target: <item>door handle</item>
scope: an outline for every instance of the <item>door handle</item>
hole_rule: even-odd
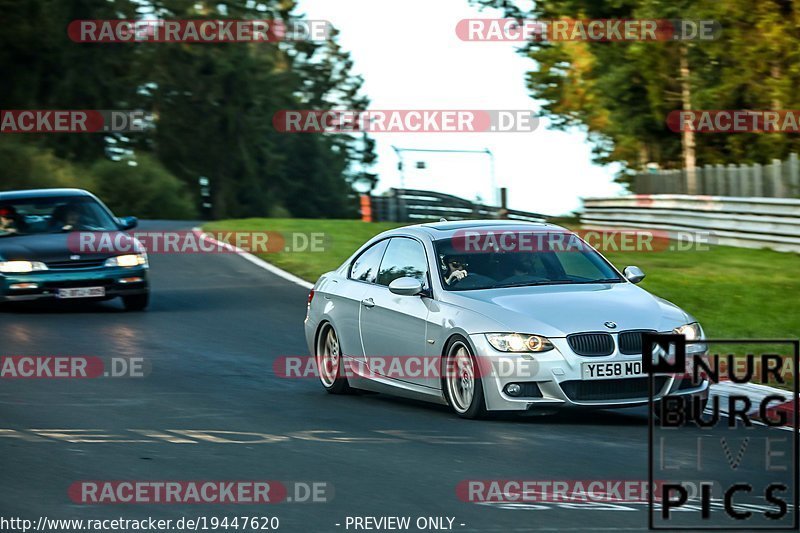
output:
[[[375,304],[372,298],[369,298],[361,300],[361,304],[367,308],[371,308],[375,306]]]

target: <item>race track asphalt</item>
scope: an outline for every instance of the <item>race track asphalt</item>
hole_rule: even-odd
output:
[[[273,362],[280,356],[307,355],[303,329],[307,291],[234,255],[151,255],[152,305],[146,313],[125,313],[117,302],[68,306],[6,306],[0,310],[0,355],[82,355],[144,358],[150,372],[142,378],[74,380],[0,379],[0,516],[29,518],[155,518],[259,516],[279,516],[281,531],[347,531],[347,516],[396,516],[453,518],[455,531],[568,531],[647,530],[647,505],[480,505],[459,500],[456,485],[465,480],[504,479],[557,480],[647,480],[647,413],[644,409],[587,412],[552,416],[469,421],[452,416],[446,408],[378,395],[331,396],[313,379],[286,379],[274,375]],[[283,503],[272,505],[89,505],[72,502],[67,487],[79,480],[254,480],[326,482],[332,499],[325,503]],[[763,428],[753,430],[749,449],[737,469],[729,468],[719,447],[723,429],[686,434],[667,454],[670,460],[692,464],[697,435],[717,451],[705,471],[725,479],[744,479],[758,483],[774,474],[764,470],[763,438],[791,438],[791,433]],[[182,228],[186,224],[150,222],[145,229]],[[741,443],[740,435],[728,439],[735,456]]]

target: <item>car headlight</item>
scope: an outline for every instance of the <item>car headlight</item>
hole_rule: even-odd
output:
[[[486,335],[486,338],[493,347],[499,351],[508,352],[544,352],[554,349],[553,345],[547,338],[537,335],[510,333],[491,333]]]
[[[106,260],[104,264],[105,267],[123,267],[148,266],[148,259],[146,253],[141,253],[139,254],[129,254],[113,257]]]
[[[38,271],[48,270],[48,267],[44,263],[19,260],[13,261],[0,261],[0,273],[28,273]]]
[[[673,332],[675,334],[683,335],[687,341],[698,340],[702,339],[704,335],[699,323],[695,322],[694,323],[686,324],[674,329]]]

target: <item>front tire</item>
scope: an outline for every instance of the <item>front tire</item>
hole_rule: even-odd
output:
[[[478,365],[469,343],[462,336],[455,336],[449,341],[445,352],[443,386],[446,400],[456,414],[462,418],[473,419],[478,419],[486,416],[486,410],[482,382]]]
[[[315,353],[315,359],[320,381],[328,393],[335,394],[343,394],[351,392],[351,388],[343,371],[344,365],[339,342],[338,337],[332,325],[326,324],[318,336]]]
[[[144,294],[127,296],[122,296],[123,305],[126,311],[142,311],[148,307],[149,303],[149,292]]]

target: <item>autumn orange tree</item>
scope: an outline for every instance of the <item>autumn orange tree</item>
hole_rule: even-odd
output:
[[[582,128],[588,133],[598,163],[622,163],[622,181],[632,171],[652,162],[664,168],[682,168],[709,163],[766,162],[800,149],[800,136],[793,134],[683,134],[670,131],[665,122],[670,111],[685,109],[800,109],[800,8],[793,0],[725,0],[537,0],[531,11],[523,11],[514,0],[473,0],[477,4],[501,9],[507,17],[526,19],[659,19],[714,20],[722,29],[713,40],[677,41],[594,41],[528,42],[520,51],[534,61],[526,79],[532,97],[541,103],[540,113],[555,129]]]

